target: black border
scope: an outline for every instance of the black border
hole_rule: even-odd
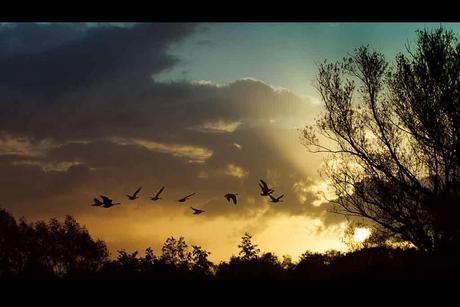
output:
[[[0,9],[0,22],[26,22],[35,21],[58,22],[200,22],[460,22],[460,11],[452,4],[446,4],[439,1],[420,1],[414,2],[387,0],[369,0],[360,2],[323,0],[290,2],[284,1],[268,1],[261,2],[239,1],[209,1],[203,2],[170,0],[161,2],[150,2],[146,1],[142,4],[132,2],[117,2],[113,1],[104,5],[94,3],[88,4],[77,2],[73,3],[59,2],[47,6],[41,2],[37,3],[9,3],[14,9]]]

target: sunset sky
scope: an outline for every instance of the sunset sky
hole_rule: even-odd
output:
[[[318,173],[324,157],[307,152],[300,142],[300,129],[313,121],[321,111],[321,102],[313,84],[318,64],[325,59],[338,60],[357,47],[368,44],[392,58],[416,37],[415,30],[436,27],[440,24],[293,23],[139,24],[124,23],[114,24],[81,23],[77,24],[22,23],[0,25],[0,206],[18,217],[24,216],[31,221],[72,214],[95,237],[106,241],[113,255],[119,249],[143,251],[151,245],[157,254],[166,238],[183,236],[190,245],[199,245],[212,252],[210,259],[216,261],[227,259],[237,253],[241,235],[250,232],[262,251],[274,251],[279,256],[290,254],[294,259],[307,250],[318,251],[345,248],[340,238],[345,226],[344,218],[327,212],[329,205],[321,192],[328,194],[326,181]],[[285,194],[284,202],[275,205],[259,195],[258,179],[265,179],[275,190],[275,195]],[[91,206],[93,198],[105,194],[123,205],[106,209]],[[239,205],[228,204],[223,195],[229,192],[239,193]],[[141,186],[140,200],[128,201],[125,195]],[[164,185],[165,190],[160,201],[154,202],[148,198]],[[193,192],[198,193],[185,203],[178,203],[177,199]],[[189,206],[206,210],[202,215],[193,215]],[[442,24],[447,28],[459,32],[460,24]]]

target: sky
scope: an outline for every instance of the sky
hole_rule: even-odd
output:
[[[32,221],[71,214],[97,238],[105,240],[113,256],[120,249],[144,251],[150,245],[157,254],[168,236],[183,237],[191,245],[199,245],[212,252],[211,260],[220,261],[238,253],[240,238],[246,232],[251,233],[261,250],[296,258],[305,251],[322,251],[346,248],[340,238],[346,226],[345,218],[329,212],[327,180],[319,174],[324,157],[308,152],[301,143],[300,129],[313,121],[321,113],[321,102],[313,84],[318,64],[325,60],[338,60],[362,45],[368,45],[383,52],[390,60],[417,36],[415,30],[435,27],[440,24],[377,23],[225,23],[183,24],[179,23],[103,24],[7,23],[0,27],[0,206],[19,217]],[[275,190],[275,195],[284,194],[284,202],[273,204],[259,194],[258,179],[265,179]],[[103,194],[123,204],[107,209],[91,207],[93,199]],[[223,195],[229,192],[238,193],[239,202],[236,206],[227,202]],[[162,186],[166,187],[161,200],[154,202],[149,199]],[[140,199],[129,201],[125,195],[133,192],[141,186]],[[178,203],[177,199],[193,192],[197,194],[184,203]],[[189,206],[206,210],[202,215],[193,215]],[[442,24],[458,33],[460,24]]]

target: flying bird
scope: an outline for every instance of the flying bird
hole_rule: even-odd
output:
[[[90,206],[102,206],[104,203],[100,200],[98,198],[94,198],[94,203]]]
[[[268,196],[274,192],[274,190],[268,187],[267,183],[261,179],[260,180],[259,186],[261,189],[261,196]]]
[[[132,195],[127,194],[126,196],[127,196],[129,200],[136,200],[134,199],[140,198],[136,195],[140,192],[141,188],[140,186]]]
[[[192,207],[189,207],[194,211],[193,214],[196,215],[197,215],[202,213],[206,211],[200,209],[196,209]]]
[[[161,194],[165,187],[163,186],[157,193],[156,195],[150,198],[151,200],[156,201],[162,198],[159,197],[160,193]]]
[[[235,197],[239,194],[235,193],[228,193],[223,196],[227,199],[228,202],[233,201],[234,205],[238,204],[237,203],[237,197]]]
[[[114,201],[109,198],[105,196],[101,195],[102,201],[103,199],[103,203],[102,207],[107,208],[109,208],[115,205],[120,205],[120,203],[114,203],[112,202]]]
[[[276,203],[284,201],[280,199],[285,195],[283,193],[282,195],[276,198],[271,195],[268,196],[271,198],[271,202]]]
[[[196,194],[197,193],[193,193],[191,194],[186,196],[178,200],[178,202],[185,202],[187,199]]]

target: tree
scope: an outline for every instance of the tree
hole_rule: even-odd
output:
[[[241,255],[241,259],[244,260],[249,260],[256,259],[260,251],[261,250],[257,248],[257,245],[253,244],[251,240],[252,236],[247,233],[246,232],[242,238],[242,243],[238,246],[241,250],[240,249],[239,255]]]
[[[99,240],[93,240],[86,229],[80,226],[73,217],[67,215],[63,223],[53,218],[48,223],[41,221],[34,223],[27,223],[24,219],[17,223],[15,218],[5,211],[0,209],[0,278],[5,275],[13,275],[25,277],[31,277],[48,278],[69,276],[71,274],[82,274],[93,273],[99,270],[107,259],[108,253],[105,243]]]
[[[162,254],[161,259],[167,264],[171,264],[179,268],[188,269],[190,265],[191,258],[191,254],[185,241],[183,237],[180,237],[178,241],[173,237],[169,237],[165,242],[162,248]]]
[[[139,271],[140,267],[141,260],[138,256],[138,251],[134,251],[133,253],[126,252],[125,250],[118,250],[117,264],[123,271],[131,273]]]
[[[442,28],[419,31],[415,51],[407,46],[407,53],[397,55],[394,65],[390,66],[382,54],[367,47],[358,48],[352,55],[336,63],[325,62],[320,65],[316,84],[325,106],[325,112],[314,126],[308,126],[303,130],[304,141],[310,151],[327,153],[329,158],[325,171],[338,197],[333,201],[337,213],[365,218],[372,224],[374,232],[379,232],[392,240],[409,242],[423,251],[460,251],[460,224],[458,220],[460,207],[460,47],[454,34]]]
[[[192,255],[192,269],[194,272],[199,274],[203,276],[208,276],[212,274],[214,266],[212,262],[208,260],[208,257],[211,253],[203,249],[202,247],[193,245],[192,248],[193,248]]]
[[[154,264],[156,262],[157,258],[154,254],[153,249],[149,247],[145,250],[145,256],[143,259],[143,265],[146,266],[150,266]]]
[[[10,274],[14,274],[22,270],[24,265],[24,252],[22,244],[22,238],[20,230],[14,217],[4,210],[0,208],[0,279]]]

